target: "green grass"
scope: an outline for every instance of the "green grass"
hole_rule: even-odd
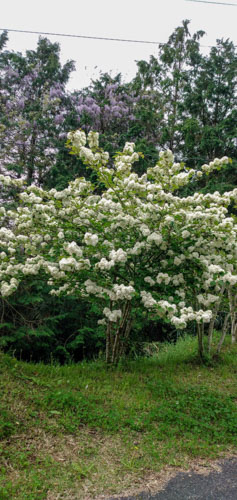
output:
[[[75,364],[64,366],[24,363],[2,354],[0,358],[1,391],[0,410],[0,499],[41,500],[96,498],[100,494],[119,493],[167,466],[187,467],[191,460],[203,459],[207,461],[237,451],[237,346],[231,347],[227,342],[221,357],[207,366],[199,364],[195,357],[196,339],[186,338],[173,345],[164,345],[155,357],[121,362],[117,368],[108,369],[102,361]]]

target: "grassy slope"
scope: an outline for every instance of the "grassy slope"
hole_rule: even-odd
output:
[[[212,366],[201,366],[195,363],[194,356],[196,340],[187,339],[174,346],[165,347],[156,358],[148,358],[126,363],[109,372],[101,361],[65,366],[36,365],[19,362],[5,355],[0,356],[1,387],[0,414],[0,453],[1,457],[0,499],[39,500],[94,498],[101,493],[110,494],[123,491],[135,482],[158,472],[166,465],[187,467],[189,462],[197,457],[209,459],[237,450],[237,349],[227,345],[218,363]]]

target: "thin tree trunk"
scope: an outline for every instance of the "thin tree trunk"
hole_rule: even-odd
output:
[[[113,363],[117,363],[118,362],[125,338],[126,329],[129,322],[129,318],[131,310],[131,305],[128,301],[125,305],[123,315],[120,324],[117,328],[117,329],[114,340],[112,350],[111,362]]]
[[[129,336],[131,330],[132,324],[132,319],[130,318],[127,323],[126,326],[124,336],[124,341],[121,343],[120,348],[119,354],[119,358],[125,354],[126,344],[126,342]]]
[[[111,322],[108,322],[106,332],[106,363],[108,363],[109,364],[111,360]]]
[[[215,322],[219,309],[221,302],[221,300],[225,290],[225,285],[223,285],[220,294],[220,296],[217,302],[216,303],[211,320],[209,324],[208,333],[208,354],[212,353],[211,352],[212,343],[214,326]]]
[[[222,334],[219,342],[217,348],[217,354],[219,354],[223,343],[227,332],[228,324],[230,316],[230,313],[227,313],[225,318],[222,330]]]
[[[236,343],[237,339],[236,337],[237,335],[237,314],[236,310],[237,304],[237,295],[235,295],[233,290],[231,286],[228,291],[229,304],[231,320],[231,340],[232,344]]]

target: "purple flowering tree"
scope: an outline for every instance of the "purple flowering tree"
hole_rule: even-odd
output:
[[[131,128],[136,119],[135,114],[136,103],[139,99],[131,89],[130,85],[122,83],[120,74],[113,78],[107,74],[102,74],[100,79],[94,82],[87,88],[80,92],[75,92],[72,98],[74,105],[77,128],[82,128],[87,133],[91,130],[98,131],[100,134],[102,146],[110,150],[110,153],[117,151],[126,140],[130,138]]]
[[[5,51],[0,54],[0,108],[1,112],[0,125],[0,173],[8,172],[11,177],[25,176],[27,184],[35,183],[40,186],[47,184],[47,179],[50,170],[55,166],[60,148],[64,148],[66,133],[69,126],[67,122],[70,111],[70,95],[65,91],[65,86],[73,69],[73,64],[72,60],[61,66],[59,57],[59,44],[53,44],[46,39],[40,37],[36,51],[27,51],[25,56],[19,53]]]

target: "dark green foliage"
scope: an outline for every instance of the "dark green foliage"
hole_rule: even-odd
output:
[[[237,95],[236,90],[237,62],[236,49],[230,40],[217,40],[217,45],[211,49],[209,54],[205,56],[201,54],[199,42],[205,32],[199,31],[191,37],[188,27],[188,21],[183,21],[182,26],[178,27],[170,37],[167,43],[161,46],[158,59],[151,55],[149,63],[145,61],[138,61],[138,72],[132,86],[143,96],[143,100],[137,103],[137,113],[141,118],[141,123],[143,127],[143,140],[156,145],[160,149],[168,147],[174,152],[177,161],[184,161],[188,167],[197,168],[217,157],[228,156],[233,159],[233,164],[224,172],[217,172],[202,182],[201,188],[204,192],[217,190],[221,192],[233,189],[237,184],[237,145],[236,141],[237,127]],[[200,190],[199,186],[195,185],[193,190]]]
[[[0,349],[12,353],[19,359],[37,361],[66,363],[86,359],[92,359],[104,353],[105,345],[105,332],[103,326],[96,325],[101,316],[100,306],[92,305],[87,301],[80,301],[72,297],[53,297],[48,294],[49,288],[46,283],[35,280],[20,288],[17,294],[2,301],[1,313],[2,317],[0,328]],[[165,322],[153,322],[145,318],[141,310],[137,309],[133,322],[131,337],[127,343],[126,354],[132,357],[140,355],[143,351],[144,342],[171,340],[177,340],[177,331]]]
[[[20,287],[18,293],[7,300],[2,300],[1,315],[2,319],[0,327],[0,348],[8,352],[14,353],[16,357],[26,360],[52,362],[52,360],[64,363],[73,360],[77,361],[82,359],[97,356],[104,345],[104,333],[102,328],[97,326],[97,320],[100,316],[100,311],[95,309],[87,302],[83,301],[79,302],[73,297],[56,298],[49,295],[49,286],[43,281],[36,280]]]
[[[6,44],[8,39],[7,31],[3,31],[0,35],[0,52]]]

